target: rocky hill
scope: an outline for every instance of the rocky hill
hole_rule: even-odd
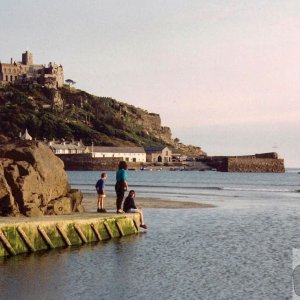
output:
[[[83,91],[66,86],[60,89],[51,89],[35,84],[12,84],[0,87],[0,134],[12,138],[16,137],[27,128],[32,137],[38,139],[82,139],[84,143],[88,144],[112,146],[150,146],[167,145],[175,151],[190,155],[201,155],[206,154],[198,147],[181,145],[179,148],[173,139],[170,127],[161,126],[161,120],[159,115],[118,101],[111,98],[95,96]]]

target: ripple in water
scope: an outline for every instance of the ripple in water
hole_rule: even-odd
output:
[[[153,209],[144,210],[150,230],[146,233],[77,248],[64,249],[1,260],[1,272],[0,285],[1,299],[290,299],[292,291],[291,269],[292,263],[291,254],[292,248],[300,248],[300,238],[299,223],[300,209],[295,205],[271,205],[265,206],[256,206],[249,208],[226,208],[170,210],[162,209],[158,211]]]

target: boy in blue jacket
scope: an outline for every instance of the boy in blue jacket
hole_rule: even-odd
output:
[[[104,208],[104,197],[106,197],[105,192],[105,184],[107,176],[107,174],[102,172],[101,177],[97,182],[96,185],[95,185],[98,196],[97,211],[99,213],[105,213],[106,211]]]

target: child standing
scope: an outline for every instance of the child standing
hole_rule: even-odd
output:
[[[147,229],[147,225],[144,223],[144,219],[142,209],[136,207],[134,199],[135,197],[135,191],[133,190],[131,190],[128,195],[124,202],[123,209],[126,213],[139,213],[140,217],[140,223],[141,223],[140,227]]]
[[[96,185],[95,185],[98,196],[97,211],[99,213],[105,213],[106,211],[104,208],[104,197],[106,197],[105,192],[105,184],[107,176],[107,174],[102,172],[101,177],[97,182]]]

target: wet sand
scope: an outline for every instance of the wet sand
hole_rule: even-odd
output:
[[[137,207],[144,208],[165,208],[172,209],[195,208],[208,208],[215,207],[214,205],[203,203],[198,203],[190,201],[182,201],[168,200],[153,198],[147,198],[137,197],[135,200]],[[89,194],[84,194],[83,200],[83,204],[87,212],[88,211],[92,211],[96,209],[97,205],[97,195]],[[116,199],[110,195],[104,199],[104,205],[105,209],[111,210],[115,210],[116,206]]]

